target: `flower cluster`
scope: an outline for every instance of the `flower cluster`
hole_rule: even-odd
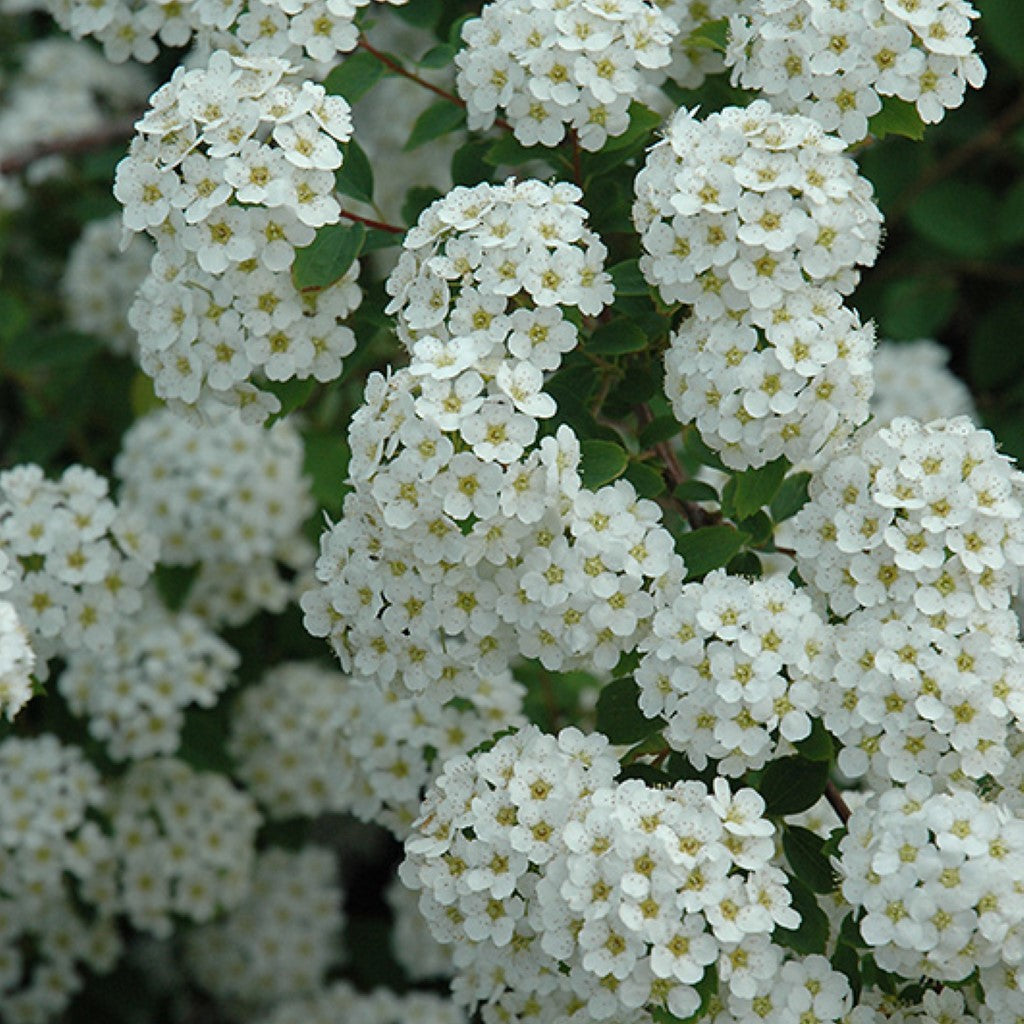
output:
[[[873,369],[875,390],[870,403],[873,420],[880,425],[885,425],[898,416],[908,416],[925,423],[936,419],[966,416],[976,422],[978,418],[969,389],[947,366],[949,353],[947,349],[929,338],[905,342],[881,341],[874,354]]]
[[[775,827],[762,816],[764,800],[749,788],[732,793],[724,780],[717,780],[713,794],[701,782],[681,782],[669,789],[654,789],[637,779],[616,784],[618,764],[605,739],[566,728],[555,738],[532,727],[499,740],[486,752],[450,760],[425,801],[416,832],[408,839],[400,875],[409,886],[421,889],[420,906],[437,938],[454,944],[459,973],[454,986],[456,998],[467,1005],[499,999],[507,985],[517,995],[559,999],[567,993],[594,1019],[640,1020],[642,1008],[662,1006],[678,1017],[691,1016],[701,1000],[694,987],[711,965],[717,969],[722,989],[738,999],[750,999],[771,990],[784,952],[769,939],[774,928],[799,925],[783,872],[772,865]]]
[[[136,234],[125,251],[120,249],[122,229],[119,216],[113,215],[87,224],[69,254],[62,283],[64,303],[69,322],[75,330],[94,335],[115,353],[138,358],[137,334],[128,323],[127,314],[136,293],[147,275],[154,250],[150,239]]]
[[[1024,715],[1024,650],[1018,640],[1018,623],[1008,608],[1024,559],[1021,514],[1024,478],[996,449],[992,436],[963,417],[924,424],[898,417],[888,427],[864,432],[851,449],[822,468],[812,480],[808,505],[776,531],[777,543],[794,548],[799,572],[845,620],[835,625],[836,683],[823,697],[824,722],[843,744],[838,764],[850,774],[904,782],[916,775],[980,778],[1007,768],[1009,728]]]
[[[654,502],[642,501],[624,480],[593,493],[580,485],[580,444],[567,426],[535,445],[539,421],[555,413],[554,400],[542,390],[544,377],[575,344],[577,331],[560,306],[596,315],[612,294],[603,266],[604,245],[586,228],[576,186],[530,182],[454,190],[425,211],[406,239],[406,249],[388,282],[400,337],[411,348],[412,364],[389,377],[373,374],[350,428],[352,493],[346,497],[343,519],[323,537],[316,575],[324,586],[303,596],[307,630],[330,638],[344,668],[409,694],[431,690],[440,701],[474,692],[478,675],[503,671],[516,651],[556,669],[581,660],[609,671],[633,644],[639,625],[654,609],[650,590],[664,577],[682,577],[682,565]]]
[[[121,950],[110,916],[110,908],[103,903],[103,863],[108,855],[108,844],[94,816],[105,808],[105,794],[98,774],[75,747],[64,746],[51,734],[30,739],[6,738],[0,746],[0,863],[0,998],[5,1022],[28,1024],[57,1018],[81,984],[77,964],[99,972],[111,969]],[[80,899],[100,909],[96,914],[82,915]]]
[[[242,407],[254,421],[281,407],[276,397],[251,383],[254,373],[279,382],[295,377],[328,381],[340,375],[342,357],[354,349],[354,336],[339,322],[357,306],[362,295],[354,281],[359,268],[355,263],[341,280],[323,289],[298,293],[289,274],[297,248],[311,244],[319,227],[338,222],[341,210],[332,190],[343,157],[338,145],[351,137],[351,118],[347,101],[302,78],[281,58],[236,57],[217,50],[204,68],[180,69],[153,96],[126,157],[118,166],[113,191],[123,206],[125,231],[148,232],[158,243],[150,271],[128,316],[138,333],[142,367],[154,380],[155,390],[175,408],[208,407],[211,400]]]
[[[261,820],[250,797],[234,787],[224,775],[196,772],[183,762],[169,757],[134,762],[114,788],[111,804],[112,842],[117,867],[116,890],[110,901],[139,929],[164,938],[172,933],[174,917],[204,922],[242,902],[251,884],[255,834]]]
[[[601,3],[576,0],[556,4],[546,0],[495,0],[485,5],[479,18],[468,20],[461,30],[465,46],[456,56],[458,94],[466,101],[469,127],[483,130],[494,123],[498,109],[503,111],[518,140],[525,145],[557,146],[570,128],[583,149],[597,151],[611,137],[621,135],[629,126],[628,104],[646,87],[655,86],[664,75],[651,75],[672,61],[671,44],[679,27],[650,0],[607,0]]]
[[[987,997],[1013,995],[998,1019],[1013,1020],[1024,1008],[1024,992],[1008,992],[998,976],[1017,973],[1023,955],[1024,917],[1018,885],[1024,865],[1024,820],[967,790],[933,792],[925,779],[915,785],[883,792],[852,812],[836,863],[842,876],[842,895],[860,913],[859,932],[882,968],[911,977],[922,975],[948,982],[961,981],[979,966]]]
[[[432,697],[399,697],[381,694],[364,680],[353,679],[310,663],[286,663],[272,670],[259,684],[243,693],[233,722],[229,746],[238,765],[238,775],[272,818],[343,811],[383,825],[403,837],[416,815],[424,788],[448,758],[480,744],[497,731],[526,722],[521,713],[522,689],[506,671],[493,679],[477,678],[468,703],[443,706]]]
[[[339,981],[313,996],[282,1003],[266,1016],[257,1019],[257,1024],[338,1024],[339,1020],[358,1024],[402,1024],[413,1021],[417,1024],[468,1024],[469,1018],[446,998],[427,992],[410,992],[401,996],[387,989],[376,989],[369,993],[360,993],[347,982]]]
[[[322,987],[328,968],[337,963],[344,920],[336,859],[328,849],[307,845],[297,852],[272,848],[256,856],[250,892],[243,902],[222,919],[193,930],[186,940],[186,959],[191,972],[202,986],[219,1000],[247,1012],[237,1014],[251,1017],[254,1010],[283,1000],[309,995]]]
[[[839,5],[828,0],[775,0],[743,6],[730,20],[730,36],[725,63],[732,68],[732,82],[767,95],[778,109],[806,114],[851,144],[865,138],[869,118],[883,108],[881,97],[895,97],[914,104],[923,122],[940,122],[947,110],[961,105],[966,87],[981,87],[986,73],[968,32],[978,12],[965,0],[865,0]]]
[[[684,587],[654,615],[650,637],[639,644],[645,654],[636,673],[642,711],[649,717],[661,716],[667,723],[667,742],[702,770],[711,757],[722,774],[736,776],[760,767],[791,743],[807,738],[819,709],[821,690],[832,684],[831,630],[813,609],[810,598],[779,575],[751,581],[717,572]]]
[[[139,759],[177,751],[186,706],[211,707],[231,681],[239,660],[237,653],[194,616],[168,614],[154,598],[140,613],[116,622],[113,645],[102,652],[80,651],[70,654],[66,668],[58,680],[58,688],[74,713],[86,717],[90,734],[105,744],[107,752],[114,760]]]
[[[160,540],[161,561],[169,565],[202,565],[187,598],[187,608],[212,622],[243,623],[259,608],[281,611],[293,592],[277,567],[279,562],[293,569],[309,562],[310,549],[300,529],[314,508],[309,481],[303,472],[304,446],[294,423],[282,419],[268,429],[243,421],[237,412],[221,407],[210,410],[209,422],[195,427],[164,409],[138,419],[124,436],[114,470],[122,482],[121,503],[143,515]]]
[[[873,334],[841,300],[857,282],[856,266],[873,263],[879,242],[881,217],[871,198],[871,186],[842,152],[843,144],[807,117],[775,114],[764,100],[743,108],[728,108],[701,121],[683,109],[671,121],[665,139],[651,150],[637,178],[633,217],[644,245],[639,268],[667,303],[688,303],[692,312],[673,336],[666,357],[666,389],[677,419],[696,423],[704,439],[733,469],[762,465],[784,454],[792,461],[807,460],[868,417]]]
[[[8,601],[0,598],[0,710],[10,721],[32,696],[32,686],[31,675],[35,666],[35,653],[29,641],[29,637],[18,616],[17,609]],[[0,549],[0,594],[10,589],[15,581],[7,571],[8,558]]]
[[[399,878],[395,877],[384,893],[392,917],[391,942],[391,952],[409,979],[416,981],[429,979],[450,978],[455,971],[451,947],[438,942],[431,932],[428,924],[419,911],[417,894],[403,884]]]
[[[141,517],[118,507],[108,495],[107,480],[81,465],[68,468],[57,482],[47,480],[39,466],[25,465],[0,473],[0,547],[9,557],[8,573],[15,583],[6,593],[31,637],[38,659],[35,673],[45,679],[45,660],[83,647],[97,652],[112,644],[117,617],[134,613],[142,606],[142,589],[156,561],[157,540],[145,530]]]
[[[76,39],[92,36],[102,43],[106,58],[115,63],[131,60],[147,63],[154,61],[160,53],[158,42],[168,47],[187,47],[193,36],[234,48],[243,43],[247,55],[280,57],[297,64],[330,61],[356,47],[359,32],[354,23],[360,8],[366,7],[372,0],[194,0],[169,5],[152,0],[105,0],[100,4],[79,0],[45,0],[44,4],[60,25]],[[408,0],[379,0],[400,6]]]

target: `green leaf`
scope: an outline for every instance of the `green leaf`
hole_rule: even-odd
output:
[[[335,432],[320,433],[304,437],[304,472],[312,480],[311,491],[318,507],[336,516],[341,509],[349,452],[345,437]]]
[[[801,924],[795,929],[776,928],[772,935],[774,941],[804,955],[821,954],[825,953],[829,935],[829,924],[827,916],[818,903],[814,893],[798,879],[787,873],[788,884],[792,897],[792,906],[800,914]]]
[[[970,379],[974,388],[980,390],[999,389],[1018,382],[1024,370],[1024,345],[1008,343],[1008,339],[1016,337],[1024,320],[1024,300],[1018,297],[1009,297],[986,311],[976,323],[967,351]]]
[[[366,253],[385,248],[389,248],[401,245],[404,235],[390,231],[374,228],[368,228],[361,252]]]
[[[712,21],[705,22],[693,30],[685,42],[686,47],[697,47],[714,49],[724,53],[727,47],[728,31],[728,19],[723,18]]]
[[[719,503],[719,494],[713,486],[705,482],[697,480],[686,480],[675,488],[673,496],[682,501],[709,502]]]
[[[991,190],[981,185],[961,180],[947,180],[935,184],[916,199],[907,212],[910,221],[923,238],[953,255],[973,259],[983,259],[992,253],[999,237],[997,227],[999,220],[998,204]]]
[[[835,890],[837,886],[837,878],[827,858],[822,851],[824,840],[809,829],[793,825],[788,825],[783,829],[782,838],[783,850],[797,878],[816,893],[826,894]]]
[[[182,608],[190,590],[199,572],[199,564],[187,566],[178,566],[158,565],[153,576],[157,590],[165,605],[168,609],[174,612],[178,611]]]
[[[443,0],[409,0],[409,2],[395,7],[394,11],[396,15],[406,22],[419,28],[430,29],[437,23],[444,10]]]
[[[651,448],[655,445],[675,437],[681,432],[681,426],[673,415],[663,415],[655,418],[640,431],[638,440],[641,450],[646,450]]]
[[[917,111],[914,104],[893,96],[884,96],[882,100],[882,109],[868,119],[869,133],[880,140],[890,135],[896,135],[919,141],[924,137],[925,125]]]
[[[595,490],[621,476],[629,463],[629,455],[621,445],[609,441],[586,439],[581,442],[581,477],[584,485],[591,490]]]
[[[687,581],[701,578],[714,569],[723,568],[739,551],[749,539],[749,535],[732,526],[723,524],[705,527],[679,536],[676,541],[676,549],[683,558],[687,569]]]
[[[311,377],[304,379],[293,378],[285,381],[267,381],[262,384],[262,389],[275,395],[281,403],[281,409],[268,418],[265,425],[269,427],[295,410],[305,404],[312,394],[317,384],[316,380]]]
[[[637,101],[631,101],[629,108],[630,127],[621,135],[609,138],[605,143],[602,152],[613,151],[626,148],[644,139],[656,128],[662,123],[663,117]]]
[[[3,369],[18,372],[50,371],[82,366],[101,350],[103,344],[97,337],[68,330],[57,329],[46,331],[31,329],[10,339],[4,346],[0,358]]]
[[[435,139],[464,127],[466,119],[465,109],[447,100],[441,100],[428,107],[417,117],[408,140],[404,147],[404,151],[411,151]]]
[[[650,287],[643,277],[637,259],[630,259],[617,264],[609,269],[616,296],[634,296],[641,295],[646,296],[650,294]]]
[[[640,351],[648,346],[648,338],[642,329],[634,323],[624,318],[617,318],[603,324],[595,330],[585,347],[591,353],[603,355],[616,355]]]
[[[685,429],[683,434],[685,451],[689,457],[699,464],[727,473],[731,472],[724,464],[717,453],[707,446],[696,427],[690,426]]]
[[[762,467],[749,469],[735,475],[730,482],[735,484],[734,491],[728,484],[723,494],[723,499],[728,501],[736,518],[742,520],[751,516],[774,499],[790,466],[788,460],[783,456]],[[726,494],[731,491],[731,502],[727,499]]]
[[[655,499],[667,489],[665,481],[661,473],[648,464],[631,461],[624,473],[624,478],[631,482],[641,498]]]
[[[342,96],[352,104],[369,91],[386,72],[385,66],[375,57],[363,50],[359,50],[344,58],[341,63],[332,70],[324,81],[325,91],[329,94]]]
[[[789,756],[769,763],[762,775],[757,788],[765,801],[765,816],[782,816],[799,813],[813,806],[824,792],[828,778],[828,763],[820,761],[810,761],[800,756]]]
[[[639,688],[630,676],[611,681],[601,690],[596,707],[596,728],[614,744],[635,744],[664,728],[665,722],[660,718],[648,719],[639,708]]]
[[[773,520],[777,523],[784,521],[797,513],[808,500],[808,487],[811,477],[810,472],[799,472],[786,477],[770,505]]]
[[[154,410],[163,407],[164,403],[155,393],[152,379],[141,371],[137,371],[132,380],[129,397],[132,411],[135,417],[141,417]]]
[[[728,575],[740,575],[752,578],[760,578],[763,573],[763,565],[758,555],[752,551],[743,551],[730,560],[726,567]]]
[[[339,223],[326,225],[318,230],[314,241],[304,248],[296,250],[292,271],[293,282],[299,291],[326,288],[340,279],[350,268],[361,250],[366,233],[365,227],[360,223]]]
[[[445,68],[451,65],[458,49],[449,43],[441,43],[428,50],[417,62],[418,66],[429,69]]]
[[[336,187],[339,192],[350,197],[369,204],[373,202],[374,180],[372,168],[369,159],[357,141],[353,138],[343,146],[344,157],[342,166],[336,173]]]
[[[415,224],[424,210],[442,196],[441,192],[433,186],[414,186],[407,191],[401,209],[401,215],[404,222],[408,224]]]
[[[484,157],[487,163],[493,166],[519,166],[535,159],[550,160],[551,151],[541,146],[526,147],[519,143],[511,133],[506,133],[490,145]]]
[[[811,718],[812,725],[810,734],[802,740],[797,741],[794,745],[801,756],[811,761],[831,762],[835,755],[835,747],[831,736],[819,718]]]
[[[450,168],[453,185],[471,186],[489,180],[492,173],[491,165],[486,161],[486,154],[493,143],[488,139],[471,139],[453,153]]]

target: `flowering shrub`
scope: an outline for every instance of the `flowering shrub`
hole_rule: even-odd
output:
[[[1024,651],[1018,605],[1024,549],[1022,358],[1005,340],[1020,329],[1024,188],[992,192],[982,173],[1020,169],[1017,84],[1024,34],[1004,0],[461,0],[5,1],[0,162],[0,648],[0,1018],[5,1024],[311,1022],[482,1024],[896,1024],[1024,1020]]]

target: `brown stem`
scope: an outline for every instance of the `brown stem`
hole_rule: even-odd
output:
[[[826,783],[825,794],[826,798],[845,826],[851,815],[850,809],[835,784],[830,780]]]
[[[582,189],[583,185],[583,180],[581,160],[581,153],[578,135],[575,129],[571,128],[569,132],[572,145],[572,159],[573,173],[575,184]]]
[[[136,114],[129,119],[118,120],[98,127],[86,133],[45,142],[21,153],[15,153],[0,160],[0,174],[19,174],[36,161],[47,156],[60,155],[69,155],[90,151],[119,140],[128,138],[134,134],[136,122],[141,115]]]
[[[375,48],[364,36],[359,36],[358,46],[373,56],[391,71],[414,82],[423,88],[462,108],[466,107],[466,102],[457,95],[441,88],[428,81],[415,73],[408,70],[387,54]],[[496,118],[495,123],[506,130],[511,130],[511,126],[506,121]]]
[[[358,222],[373,228],[396,234],[405,234],[406,228],[393,225],[380,221],[371,219],[349,211],[342,209],[339,214],[345,218],[353,221]]]

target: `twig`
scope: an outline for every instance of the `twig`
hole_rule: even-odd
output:
[[[87,133],[44,142],[26,151],[8,156],[0,160],[0,174],[19,174],[34,162],[47,156],[76,154],[100,148],[112,142],[127,138],[134,134],[136,121],[140,115],[134,115],[130,118],[99,126]]]
[[[835,784],[830,779],[826,784],[824,795],[845,826],[851,815],[850,809]]]
[[[405,228],[393,225],[382,221],[374,220],[346,210],[342,209],[339,214],[344,218],[361,223],[372,228],[396,234],[405,234],[406,230]]]

